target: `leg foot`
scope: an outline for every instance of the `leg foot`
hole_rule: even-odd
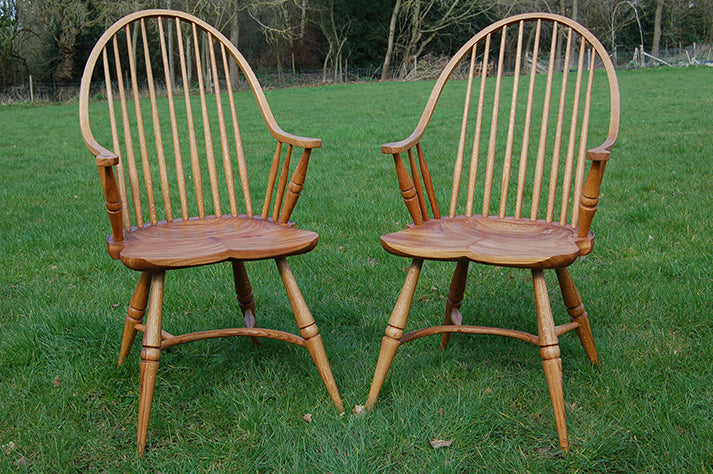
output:
[[[599,364],[598,355],[594,343],[587,312],[586,312],[579,293],[567,268],[565,267],[556,270],[561,291],[565,305],[572,321],[578,322],[579,326],[576,330],[580,340],[591,363],[595,364]]]
[[[542,363],[553,408],[560,446],[565,452],[568,448],[568,442],[564,401],[562,374],[562,366],[560,357],[545,359],[543,354],[543,359]],[[556,349],[559,354],[559,346],[551,346],[542,350]]]
[[[562,375],[562,365],[560,357],[560,351],[543,271],[532,269],[532,273],[538,324],[538,340],[543,367],[553,408],[560,445],[564,451],[568,449],[568,443],[565,414]]]
[[[372,410],[384,382],[387,373],[393,359],[400,344],[400,340],[408,320],[408,316],[418,280],[422,266],[423,261],[414,259],[408,272],[405,282],[389,320],[389,324],[386,330],[386,335],[382,340],[379,358],[370,390],[366,406],[368,410]]]
[[[308,308],[287,261],[285,258],[277,258],[276,262],[291,305],[300,334],[305,341],[305,346],[310,353],[328,392],[335,406],[341,414],[345,411],[330,367],[322,340],[312,315]]]
[[[146,328],[143,340],[143,347],[141,352],[139,410],[137,444],[137,450],[139,454],[143,454],[146,442],[148,426],[161,352],[161,334],[163,297],[165,272],[155,272],[152,277],[150,302],[146,322]]]

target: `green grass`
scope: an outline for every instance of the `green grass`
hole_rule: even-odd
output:
[[[266,340],[258,353],[247,339],[210,340],[177,347],[162,356],[146,455],[139,459],[134,451],[138,399],[138,344],[122,368],[115,367],[125,309],[137,276],[107,256],[103,240],[108,230],[96,170],[78,132],[76,105],[0,106],[0,403],[0,471],[190,471],[381,472],[712,472],[713,468],[713,300],[710,273],[713,263],[711,184],[713,177],[713,69],[621,71],[622,131],[605,176],[602,202],[593,226],[598,235],[595,251],[572,268],[591,319],[602,366],[590,367],[575,335],[561,339],[571,449],[565,456],[559,451],[553,417],[537,349],[519,341],[489,337],[454,336],[447,351],[439,351],[437,337],[418,340],[399,350],[373,415],[355,417],[350,408],[365,401],[386,322],[403,280],[407,262],[381,250],[379,235],[402,228],[409,220],[397,191],[392,161],[380,153],[380,144],[405,137],[414,127],[431,88],[431,82],[364,84],[268,91],[268,98],[280,125],[289,132],[322,138],[325,146],[314,153],[305,191],[293,217],[301,227],[321,233],[320,245],[310,254],[291,259],[292,267],[321,330],[348,414],[337,416],[306,351],[284,343]],[[167,281],[165,326],[176,331],[232,324],[237,312],[229,265],[172,272]],[[533,329],[533,306],[527,272],[476,265],[471,271],[463,310],[466,319]],[[272,262],[258,262],[247,267],[253,276],[260,321],[272,327],[292,329],[287,300]],[[452,264],[426,262],[411,317],[413,327],[441,320]],[[566,319],[553,279],[549,280],[557,319]],[[450,447],[433,450],[428,439],[455,440]],[[311,425],[302,420],[305,412],[314,415]]]

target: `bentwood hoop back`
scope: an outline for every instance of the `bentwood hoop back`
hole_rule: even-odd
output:
[[[120,365],[129,352],[138,330],[143,332],[138,432],[138,452],[143,452],[161,352],[171,346],[200,339],[230,336],[250,336],[257,347],[259,337],[278,339],[307,348],[337,409],[344,410],[317,327],[285,257],[308,252],[317,244],[318,234],[298,229],[289,221],[304,185],[311,151],[321,146],[321,140],[287,134],[277,124],[254,73],[238,50],[219,31],[192,15],[170,10],[147,10],[128,15],[115,23],[101,36],[90,55],[82,78],[79,109],[83,140],[96,159],[111,229],[107,242],[110,255],[141,275],[129,305],[119,357]],[[162,313],[165,272],[169,270],[230,261],[245,327],[213,330],[175,336],[163,330]],[[245,261],[274,259],[294,313],[300,335],[257,327],[255,303]],[[258,105],[253,114],[260,114],[275,144],[274,151],[262,156],[250,156],[244,145],[238,118],[248,112],[238,106],[237,88],[249,87]],[[266,179],[256,199],[264,199],[256,211],[247,170],[264,168],[261,178]],[[105,106],[90,102],[90,94],[106,95]]]
[[[539,346],[562,449],[568,449],[558,336],[575,329],[591,362],[598,362],[587,315],[567,266],[593,249],[594,233],[589,229],[599,202],[602,177],[619,129],[620,99],[614,67],[601,43],[584,26],[559,15],[536,13],[515,16],[496,22],[470,39],[448,63],[436,83],[414,132],[402,141],[382,145],[382,152],[394,157],[400,191],[413,222],[406,230],[382,236],[382,245],[388,252],[413,259],[406,281],[388,323],[367,404],[370,409],[374,406],[393,358],[400,345],[425,335],[442,334],[441,344],[445,349],[451,333],[494,334],[520,339]],[[464,324],[461,310],[470,262],[531,269],[538,329],[536,335],[517,330]],[[443,260],[456,262],[446,305],[444,325],[404,333],[423,260]],[[544,276],[544,269],[554,269],[571,322],[555,326]],[[453,135],[452,142],[429,140],[428,127],[440,126],[440,135]],[[447,206],[439,207],[439,186],[451,178]],[[436,170],[449,163],[452,167],[443,180]],[[450,103],[435,114],[437,104],[445,99]]]

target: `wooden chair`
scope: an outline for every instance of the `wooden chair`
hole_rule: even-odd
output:
[[[297,229],[289,219],[303,187],[311,151],[321,146],[321,140],[288,135],[277,125],[259,83],[243,57],[224,35],[198,18],[182,12],[163,10],[148,10],[131,14],[114,23],[101,37],[90,54],[82,79],[79,105],[81,130],[85,143],[95,157],[112,231],[107,240],[109,255],[141,274],[128,308],[119,358],[123,363],[139,330],[144,333],[141,353],[138,452],[143,453],[161,351],[174,345],[202,339],[229,336],[250,336],[257,347],[259,337],[277,339],[308,348],[332,400],[341,413],[343,407],[317,327],[285,257],[312,251],[319,239],[316,233]],[[238,302],[246,327],[212,330],[175,336],[163,330],[162,311],[165,271],[230,261],[232,266]],[[273,157],[262,166],[267,184],[261,209],[255,214],[248,179],[248,164],[263,161],[246,159],[234,93],[238,86],[250,86],[270,135],[277,141]],[[256,327],[255,302],[244,262],[274,258],[299,329],[299,335]],[[98,92],[106,95],[106,105],[89,103],[93,77],[100,85]],[[105,144],[100,146],[92,132],[101,133]],[[302,149],[300,160],[291,160],[296,148]],[[166,97],[159,98],[159,86]]]
[[[592,251],[594,236],[589,227],[599,202],[601,178],[618,134],[620,101],[614,67],[601,43],[580,24],[559,15],[538,13],[514,16],[493,24],[470,39],[451,59],[437,81],[414,132],[403,141],[382,145],[382,153],[393,154],[401,193],[413,221],[405,230],[381,236],[382,245],[389,253],[413,259],[386,330],[367,403],[368,410],[374,406],[395,353],[402,344],[427,335],[442,334],[441,345],[445,349],[451,333],[486,334],[513,337],[539,346],[562,449],[568,449],[558,336],[575,329],[592,364],[598,362],[587,315],[567,267],[579,257]],[[461,310],[469,262],[531,269],[537,320],[537,335],[515,330],[463,324]],[[424,259],[456,262],[446,305],[444,324],[403,334]],[[442,216],[437,200],[438,176],[430,171],[424,156],[429,143],[438,166],[453,156],[455,163],[448,213]],[[571,322],[555,326],[544,276],[545,269],[554,269]],[[429,125],[443,136],[453,135],[452,150],[443,142],[428,142],[425,133]],[[451,105],[438,111],[443,122],[430,123],[438,101],[447,99]],[[590,113],[595,108],[609,107],[609,116]],[[602,145],[587,149],[588,143],[595,140]],[[591,162],[585,179],[585,161]]]

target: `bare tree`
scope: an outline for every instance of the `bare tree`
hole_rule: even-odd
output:
[[[17,15],[16,2],[13,0],[4,0],[0,2],[0,87],[5,87],[14,83],[18,80],[18,75],[26,76],[28,69],[27,61],[21,55],[19,51],[22,43],[29,32],[26,28],[23,28],[18,20]]]
[[[389,34],[389,43],[394,49],[387,48],[382,75],[382,80],[388,72],[388,67],[394,55],[400,57],[399,77],[405,77],[429,44],[441,32],[456,25],[467,23],[482,12],[483,8],[476,0],[405,0],[400,4],[397,0],[391,22],[394,32]],[[402,19],[402,26],[396,34],[398,17]]]
[[[385,56],[384,62],[382,68],[381,81],[388,79],[388,72],[390,65],[393,52],[395,34],[396,26],[397,19],[400,11],[401,4],[401,0],[396,0],[393,12],[391,18],[390,22],[387,46],[387,50]]]
[[[28,10],[46,29],[56,42],[60,58],[53,77],[58,82],[70,82],[73,78],[77,49],[77,40],[81,33],[106,19],[107,7],[107,2],[91,2],[79,0],[46,0],[42,2],[27,2]]]
[[[281,77],[283,55],[286,46],[294,46],[295,40],[301,39],[300,34],[304,34],[304,24],[309,6],[305,0],[252,0],[248,3],[247,11],[250,16],[259,26],[268,44],[273,48],[276,58],[278,73]]]
[[[316,18],[316,25],[325,37],[328,45],[328,49],[323,62],[323,81],[327,80],[327,72],[330,65],[332,69],[334,82],[342,82],[346,77],[346,66],[345,47],[348,39],[348,35],[351,28],[351,19],[338,25],[335,20],[334,7],[334,1],[330,0],[319,9]]]
[[[663,14],[664,0],[657,0],[656,5],[655,17],[654,22],[654,27],[652,47],[652,55],[658,57],[659,55],[661,32],[662,20]]]

